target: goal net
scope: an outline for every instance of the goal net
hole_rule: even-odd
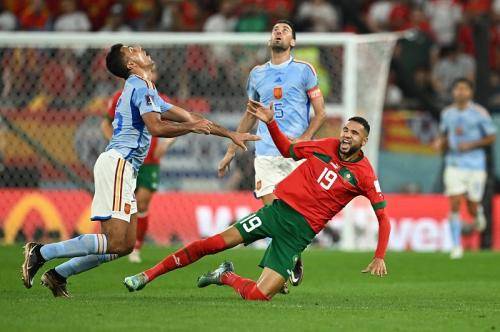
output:
[[[248,75],[252,68],[269,60],[268,34],[118,33],[17,33],[0,33],[1,92],[0,117],[0,195],[6,208],[0,209],[0,234],[10,241],[17,237],[33,237],[38,232],[46,237],[48,230],[67,236],[90,227],[83,222],[87,214],[93,185],[92,171],[94,162],[107,143],[101,132],[100,125],[111,96],[122,87],[122,82],[109,74],[105,67],[105,55],[108,47],[117,42],[129,45],[139,44],[146,48],[156,63],[158,74],[156,85],[173,103],[193,111],[205,113],[208,118],[234,130],[244,111],[247,98],[245,88]],[[370,122],[372,129],[365,151],[376,168],[379,144],[381,115],[390,60],[396,38],[394,34],[359,35],[342,33],[338,34],[298,34],[294,57],[310,63],[316,68],[329,117],[318,136],[338,136],[340,123],[350,116],[361,115]],[[160,176],[160,191],[190,193],[219,193],[228,187],[227,179],[217,179],[216,169],[227,145],[224,140],[197,135],[187,135],[178,139],[162,160]],[[25,194],[31,194],[31,201],[19,207]],[[64,225],[48,222],[50,213]],[[31,213],[31,205],[41,207],[39,212]],[[238,217],[237,213],[229,213],[228,219]],[[254,163],[248,162],[246,167],[252,168]],[[87,198],[79,199],[78,192]]]

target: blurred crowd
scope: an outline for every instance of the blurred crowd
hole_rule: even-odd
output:
[[[408,31],[397,45],[391,67],[385,107],[393,109],[405,108],[426,110],[436,115],[443,106],[450,102],[450,86],[457,77],[467,77],[477,83],[477,99],[492,111],[500,111],[500,0],[272,0],[99,0],[2,0],[0,11],[0,30],[51,31],[150,31],[267,32],[278,19],[288,19],[294,22],[298,31],[315,32],[347,32],[364,33],[390,31]],[[40,55],[36,50],[2,50],[2,97],[15,101],[24,81],[17,79],[21,74],[31,82],[35,82],[49,92],[40,95],[35,89],[28,90],[31,106],[63,103],[75,100],[75,96],[85,89],[103,88],[101,94],[110,93],[115,87],[105,75],[95,72],[103,66],[102,55],[98,52],[79,54],[65,50],[51,50]],[[231,86],[227,89],[234,94],[243,93],[245,76],[231,73],[235,64],[231,63],[233,56],[224,55],[227,49],[211,49],[215,62],[208,66],[202,61],[204,50],[196,47],[182,51],[183,59],[178,68],[187,65],[190,69],[172,84],[170,76],[160,75],[173,86],[168,92],[184,95],[193,95],[186,82],[206,92],[215,77]],[[91,66],[93,70],[88,78],[80,66]],[[42,59],[47,64],[41,69],[38,65]],[[246,67],[253,65],[256,60],[250,59]]]

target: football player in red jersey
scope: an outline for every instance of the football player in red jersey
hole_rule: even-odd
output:
[[[378,244],[373,260],[362,272],[369,272],[373,275],[382,276],[387,274],[384,258],[390,234],[390,222],[385,210],[386,204],[373,168],[361,149],[367,143],[370,127],[366,120],[360,117],[353,117],[343,126],[340,139],[332,138],[300,142],[293,144],[281,131],[274,119],[274,111],[257,102],[249,101],[248,112],[265,122],[275,144],[283,156],[306,160],[289,175],[279,183],[274,193],[278,198],[273,203],[242,219],[223,232],[210,238],[194,242],[168,256],[156,266],[137,275],[125,278],[124,284],[131,291],[137,291],[160,275],[190,264],[204,256],[222,251],[242,243],[247,244],[266,237],[273,238],[260,264],[263,270],[258,282],[236,275],[232,262],[224,262],[215,270],[199,277],[197,286],[202,287],[212,284],[232,286],[245,300],[269,300],[279,291],[290,274],[300,254],[311,242],[315,235],[323,229],[327,223],[355,197],[361,195],[369,199],[375,211],[379,224]]]

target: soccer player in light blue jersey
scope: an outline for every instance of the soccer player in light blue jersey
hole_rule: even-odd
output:
[[[468,211],[474,218],[474,225],[477,231],[483,231],[486,226],[486,221],[481,204],[487,177],[486,164],[486,155],[484,149],[495,141],[496,129],[487,110],[472,101],[473,95],[473,83],[467,79],[461,78],[453,83],[453,93],[454,103],[443,110],[441,117],[440,130],[441,136],[436,145],[441,148],[446,149],[444,178],[445,194],[449,196],[451,208],[449,222],[452,235],[453,247],[449,258],[458,259],[463,256],[463,249],[461,243],[461,223],[459,211],[462,198],[466,198]]]
[[[247,89],[248,98],[262,103],[268,107],[273,102],[276,121],[282,131],[294,142],[310,140],[325,121],[324,100],[318,85],[317,73],[311,64],[294,59],[291,52],[296,43],[294,27],[291,22],[283,20],[277,22],[273,27],[269,44],[272,59],[264,64],[253,68],[248,78]],[[295,169],[300,163],[290,158],[284,158],[276,147],[265,124],[246,112],[242,118],[238,127],[237,132],[249,132],[258,121],[257,135],[262,138],[256,145],[254,165],[255,169],[255,196],[261,199],[265,205],[269,205],[277,198],[273,193],[277,184]],[[235,157],[236,145],[230,145],[224,157],[219,164],[219,176],[224,176],[228,169],[231,161]],[[290,279],[293,285],[298,285],[302,278],[303,269],[301,260],[299,259]],[[311,117],[311,105],[315,114]]]
[[[137,207],[134,194],[137,173],[147,154],[152,136],[175,137],[191,133],[216,135],[229,138],[238,146],[246,150],[244,142],[259,139],[253,134],[232,132],[200,116],[163,101],[151,80],[154,63],[149,55],[139,46],[127,46],[117,44],[112,46],[106,58],[107,69],[113,74],[125,80],[124,88],[117,104],[113,124],[113,134],[107,149],[97,158],[94,168],[95,191],[91,209],[91,220],[100,222],[101,234],[85,234],[69,240],[44,245],[32,242],[26,244],[24,252],[25,259],[22,268],[22,278],[25,286],[31,289],[35,274],[44,263],[55,258],[72,258],[67,261],[44,273],[41,278],[42,284],[49,288],[55,297],[69,297],[66,287],[66,278],[128,254],[132,251],[136,237]]]

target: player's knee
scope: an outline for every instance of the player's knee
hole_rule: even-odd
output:
[[[469,214],[473,215],[471,216],[476,216],[477,214],[477,204],[474,202],[468,202],[467,206]]]
[[[117,254],[120,256],[124,256],[129,254],[133,251],[134,243],[131,241],[123,241],[123,239],[118,239],[114,237],[111,237],[111,239],[108,239],[108,253]]]
[[[118,254],[121,258],[121,256],[125,256],[129,254],[133,251],[133,245],[131,246],[127,244],[124,244],[120,246],[117,246],[113,253]]]
[[[460,207],[460,200],[454,200],[456,199],[452,200],[451,201],[451,208],[452,212],[458,212]]]
[[[143,214],[147,212],[148,208],[148,203],[143,201],[138,201],[137,203],[137,207],[138,213],[139,213]]]

